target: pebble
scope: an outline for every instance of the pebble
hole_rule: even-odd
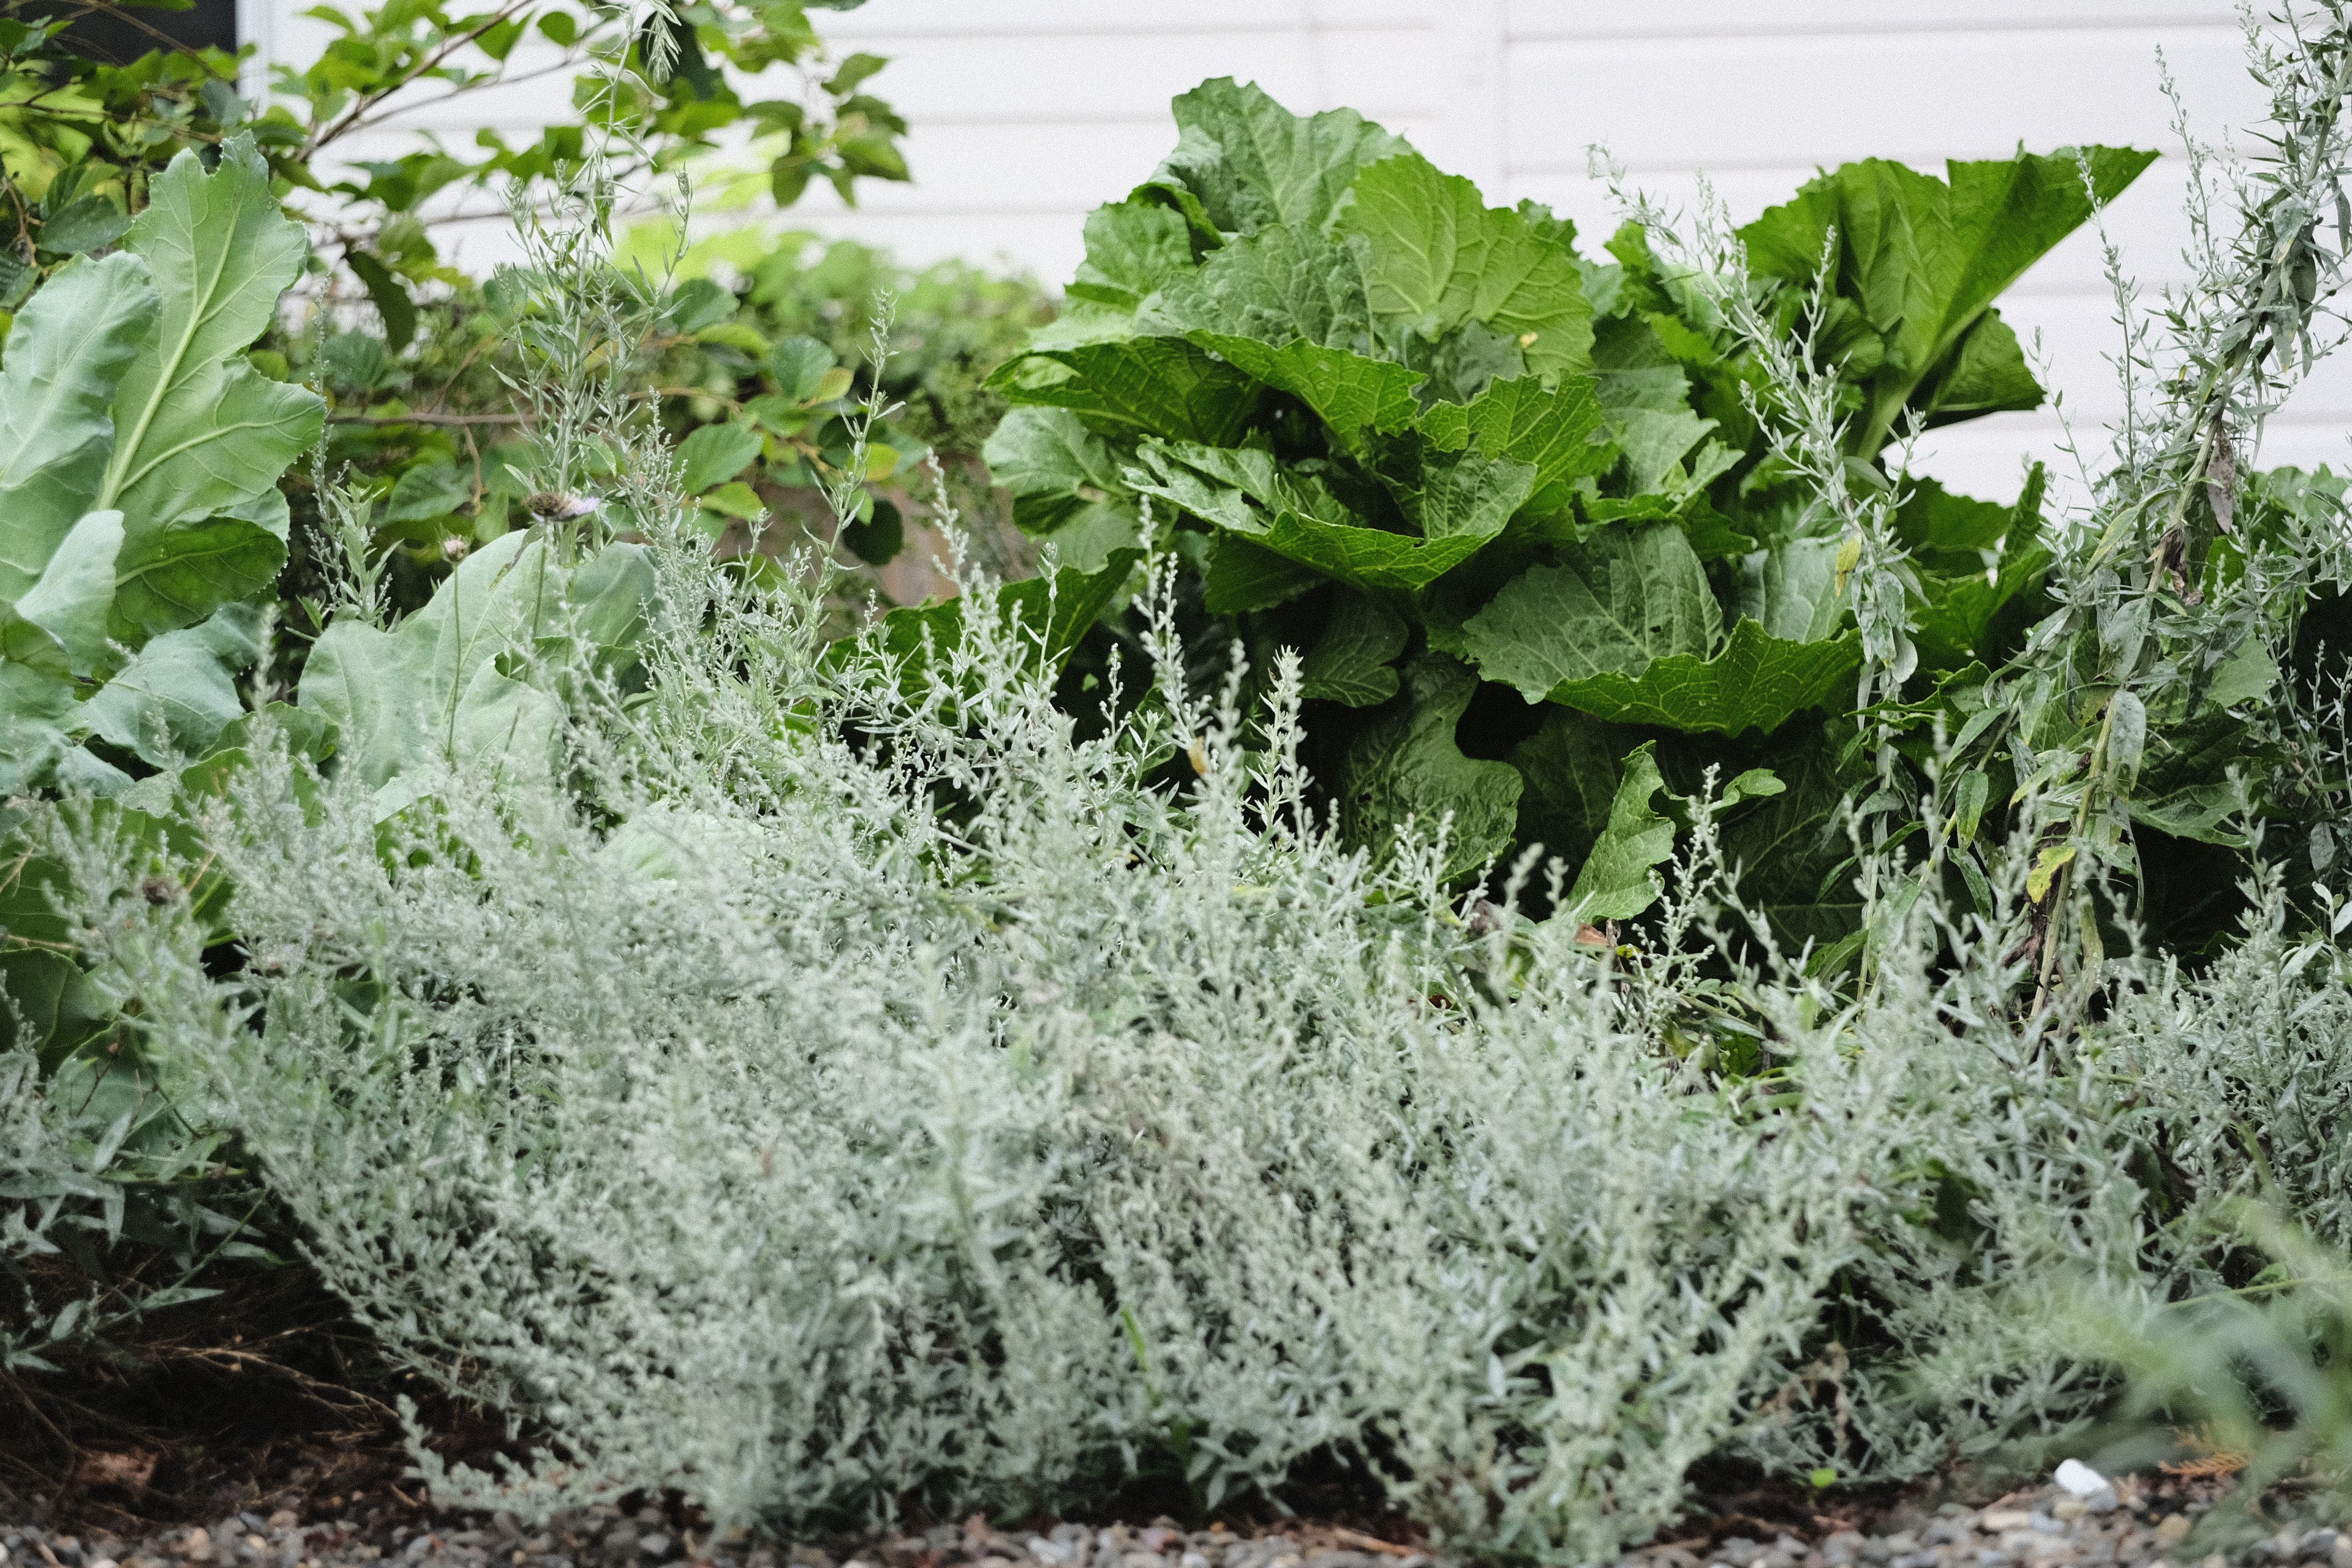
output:
[[[1371,1552],[1365,1539],[1311,1528],[1245,1538],[1223,1529],[1188,1531],[1174,1520],[1103,1526],[1066,1523],[1002,1534],[980,1516],[912,1533],[784,1545],[702,1539],[654,1508],[628,1514],[606,1506],[527,1526],[509,1514],[462,1515],[392,1509],[360,1521],[330,1513],[253,1510],[127,1542],[98,1531],[80,1536],[0,1522],[0,1568],[1458,1568],[1452,1559],[1401,1547]],[[1809,1542],[1783,1533],[1766,1542],[1750,1534],[1683,1539],[1626,1552],[1611,1568],[2352,1568],[2352,1533],[2305,1521],[2229,1552],[2182,1552],[2219,1487],[2110,1479],[2080,1464],[2044,1485],[1975,1510],[1947,1502],[1927,1517],[1907,1504],[1869,1532],[1815,1520],[1822,1533]]]

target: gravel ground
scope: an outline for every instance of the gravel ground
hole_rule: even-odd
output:
[[[784,1547],[696,1540],[652,1508],[631,1515],[603,1508],[533,1528],[507,1516],[370,1513],[363,1521],[247,1512],[136,1540],[0,1526],[0,1568],[340,1568],[369,1563],[430,1568],[651,1568],[694,1563],[714,1568],[1451,1568],[1441,1556],[1328,1525],[1242,1538],[1221,1526],[1189,1533],[1167,1519],[1147,1526],[1058,1525],[1045,1532],[998,1532],[982,1520],[861,1542]],[[1979,1508],[1898,1506],[1869,1531],[1839,1529],[1826,1517],[1808,1539],[1782,1532],[1762,1540],[1717,1531],[1647,1547],[1621,1558],[1612,1568],[2352,1568],[2352,1533],[2294,1526],[2231,1552],[2199,1553],[2189,1545],[2193,1528],[2212,1507],[2216,1486],[2126,1478],[2115,1483],[2072,1467],[2071,1483],[2015,1492]]]

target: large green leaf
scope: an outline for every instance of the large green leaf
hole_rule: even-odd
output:
[[[324,404],[306,390],[266,380],[236,355],[270,323],[278,296],[299,276],[308,246],[302,227],[286,217],[270,190],[268,170],[247,135],[224,144],[216,168],[208,174],[194,152],[182,152],[151,184],[149,204],[131,226],[128,247],[149,264],[160,300],[156,331],[123,374],[113,406],[116,443],[96,505],[121,509],[131,535],[230,510],[271,485],[293,457],[318,437]]]
[[[1531,378],[1496,380],[1468,405],[1444,403],[1432,405],[1420,425],[1423,437],[1440,448],[1474,449],[1487,458],[1528,464],[1534,471],[1532,490],[1538,510],[1547,510],[1547,491],[1578,478],[1604,472],[1614,459],[1612,448],[1595,438],[1603,418],[1591,380],[1575,376],[1550,390]]]
[[[1835,539],[1788,540],[1739,559],[1735,605],[1738,616],[1757,623],[1773,637],[1801,643],[1820,641],[1833,636],[1851,604],[1835,563],[1842,542]]]
[[[1653,802],[1664,786],[1653,742],[1644,742],[1624,759],[1608,816],[1570,892],[1564,912],[1588,922],[1631,919],[1647,910],[1664,891],[1664,882],[1654,868],[1672,858],[1675,831],[1673,820],[1654,809]]]
[[[560,637],[575,637],[598,645],[627,636],[651,579],[626,566],[570,575],[551,561],[546,542],[530,531],[501,535],[469,554],[420,610],[389,632],[356,621],[338,620],[319,637],[305,667],[298,699],[302,710],[332,721],[342,735],[340,750],[377,794],[378,811],[388,815],[413,799],[413,785],[403,778],[425,763],[445,760],[459,766],[546,766],[562,713],[555,698],[504,673],[500,665]],[[640,552],[641,547],[619,545],[605,552]]]
[[[1278,223],[1318,232],[1328,224],[1363,165],[1410,149],[1405,142],[1349,110],[1333,110],[1303,119],[1287,111],[1258,88],[1221,77],[1174,98],[1171,106],[1181,133],[1178,144],[1155,176],[1155,183],[1179,187],[1194,197],[1205,220],[1220,232],[1248,234]]]
[[[1758,622],[1742,619],[1712,658],[1681,653],[1653,660],[1635,676],[1610,670],[1581,679],[1564,680],[1551,689],[1552,700],[1614,721],[1734,735],[1754,731],[1769,733],[1798,713],[1852,695],[1853,676],[1860,660],[1859,640],[1851,635],[1824,641],[1799,642],[1771,637]]]
[[[1315,569],[1272,552],[1242,533],[1220,532],[1211,541],[1202,585],[1206,607],[1213,614],[1225,615],[1269,608],[1294,599],[1326,580]]]
[[[1187,225],[1180,214],[1151,201],[1132,200],[1098,206],[1088,217],[1084,227],[1086,257],[1067,291],[1072,298],[1131,312],[1145,299],[1170,282],[1191,272],[1194,268]]]
[[[1103,506],[1127,493],[1109,444],[1066,408],[1017,407],[1009,411],[982,448],[992,479],[1013,495],[1014,522],[1027,532],[1044,534],[1077,521],[1088,509]]]
[[[1306,698],[1336,701],[1350,707],[1372,707],[1395,696],[1401,679],[1392,663],[1405,651],[1410,631],[1402,618],[1378,602],[1358,595],[1342,595],[1318,638],[1301,663],[1302,692]]]
[[[1189,339],[1258,382],[1292,395],[1314,411],[1349,450],[1362,451],[1369,433],[1402,431],[1412,423],[1418,411],[1413,391],[1424,378],[1422,374],[1392,362],[1373,359],[1349,350],[1297,340],[1276,346],[1250,338],[1195,330]]]
[[[1547,383],[1590,370],[1592,308],[1584,297],[1575,253],[1549,229],[1514,210],[1487,208],[1472,181],[1442,174],[1419,154],[1406,153],[1370,164],[1355,178],[1352,202],[1339,214],[1338,227],[1364,238],[1372,313],[1403,330],[1433,341],[1474,321],[1517,342],[1528,370]]]
[[[88,678],[114,660],[108,635],[108,614],[114,596],[118,553],[124,535],[120,512],[91,512],[79,520],[53,552],[38,580],[24,591],[13,606],[0,611],[5,658],[45,668],[52,674]]]
[[[1836,234],[1834,289],[1860,313],[1865,352],[1848,351],[1869,403],[1852,437],[1855,449],[1871,456],[1894,437],[1907,407],[1934,425],[1990,411],[2037,405],[2041,397],[2009,329],[1988,312],[1994,299],[2091,215],[2093,199],[2112,200],[2154,160],[2154,153],[2094,146],[1992,161],[1948,163],[1948,183],[1881,159],[1847,164],[1808,184],[1791,203],[1769,210],[1740,233],[1755,271],[1802,288],[1813,279],[1831,233]]]
[[[54,550],[88,510],[100,488],[113,442],[111,411],[119,382],[154,322],[159,303],[144,261],[123,253],[67,265],[26,302],[9,333],[5,365],[0,367],[0,603],[13,602],[39,578]]]
[[[1266,550],[1341,582],[1378,594],[1412,595],[1468,559],[1500,531],[1508,516],[1508,491],[1447,495],[1439,501],[1446,526],[1461,530],[1432,540],[1364,525],[1317,479],[1291,478],[1266,451],[1148,442],[1139,452],[1146,467],[1129,471],[1129,479],[1139,491],[1170,500],[1190,513],[1245,536]]]
[[[18,794],[46,782],[71,742],[66,729],[77,706],[71,680],[27,663],[0,659],[0,794]]]
[[[1513,685],[1531,702],[1548,699],[1612,721],[1730,734],[1776,729],[1795,713],[1830,700],[1857,666],[1858,644],[1851,637],[1809,641],[1774,636],[1755,619],[1741,619],[1718,647],[1722,615],[1694,551],[1676,527],[1654,524],[1604,529],[1564,554],[1561,566],[1535,566],[1505,585],[1464,627],[1464,645],[1483,675]],[[1809,570],[1829,567],[1800,549],[1757,563],[1754,606],[1787,627],[1833,627],[1843,608],[1823,580],[1808,581]]]
[[[221,605],[251,596],[270,585],[286,560],[289,517],[283,495],[272,486],[239,504],[235,512],[164,526],[128,527],[117,564],[118,579],[110,622],[115,636],[127,642],[201,621]]]
[[[1237,438],[1255,411],[1257,390],[1242,370],[1215,359],[1182,338],[1143,336],[1036,351],[1006,363],[988,381],[1017,404],[1067,408],[1082,416],[1151,434],[1221,446]]]
[[[1522,780],[1510,763],[1468,759],[1457,744],[1454,731],[1475,692],[1477,679],[1458,663],[1441,655],[1423,655],[1404,672],[1409,695],[1357,735],[1346,750],[1336,788],[1339,826],[1346,842],[1382,854],[1393,846],[1396,831],[1410,819],[1423,834],[1433,834],[1442,821],[1449,824],[1445,875],[1450,880],[1467,876],[1506,851],[1512,841]]]
[[[1186,334],[1195,331],[1254,340],[1271,346],[1296,341],[1365,354],[1370,351],[1370,321],[1359,250],[1316,233],[1277,225],[1238,239],[1211,253],[1200,267],[1174,277],[1143,304],[1136,318],[1139,331]]]
[[[244,712],[234,678],[258,656],[261,645],[261,615],[254,606],[234,605],[222,609],[201,625],[154,637],[76,714],[77,725],[157,766],[208,751],[223,729]]]
[[[1465,647],[1484,676],[1515,686],[1531,702],[1544,700],[1564,686],[1604,675],[1636,676],[1654,661],[1675,656],[1703,658],[1712,649],[1720,626],[1720,612],[1697,558],[1679,530],[1669,524],[1605,528],[1566,555],[1561,566],[1535,566],[1507,584],[1465,626]]]
[[[1518,837],[1523,842],[1542,844],[1547,854],[1580,867],[1608,825],[1618,789],[1621,759],[1632,742],[1626,732],[1587,716],[1555,707],[1549,710],[1540,729],[1515,747],[1508,759],[1526,780],[1518,808]]]

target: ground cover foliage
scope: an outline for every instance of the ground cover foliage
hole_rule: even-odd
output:
[[[2081,515],[1955,499],[1905,473],[1904,430],[2040,397],[1990,299],[2146,161],[2103,149],[1917,175],[1876,163],[1834,172],[1744,234],[1641,207],[1601,264],[1540,210],[1496,211],[1353,115],[1298,119],[1230,82],[1186,95],[1179,150],[1138,195],[1097,216],[1075,305],[993,379],[1018,404],[989,454],[1050,553],[1019,583],[952,560],[965,592],[839,633],[845,563],[714,548],[709,498],[751,466],[801,463],[842,531],[874,528],[890,381],[784,326],[775,296],[613,265],[628,146],[589,156],[500,286],[532,495],[395,601],[358,492],[324,484],[312,636],[299,662],[259,649],[267,581],[213,575],[174,624],[124,634],[132,530],[272,529],[240,474],[291,461],[318,402],[252,371],[244,298],[184,306],[192,256],[299,253],[250,148],[173,162],[124,249],[61,266],[18,315],[0,368],[0,420],[47,419],[0,478],[58,521],[11,602],[5,1148],[9,1370],[37,1377],[275,1250],[318,1272],[397,1364],[509,1419],[528,1463],[486,1472],[417,1455],[443,1497],[520,1510],[674,1488],[720,1528],[928,1511],[1070,1510],[1146,1471],[1213,1507],[1316,1463],[1353,1465],[1464,1551],[1563,1563],[1597,1561],[1674,1520],[1694,1464],[1730,1459],[1828,1486],[2037,1464],[2092,1444],[2115,1410],[2265,1435],[2263,1469],[2341,1485],[2342,1286],[2352,1014],[2337,843],[2352,754],[2333,629],[2346,537],[2337,480],[2238,468],[2254,430],[2327,336],[2352,43],[2335,13],[2254,41],[2275,111],[2265,161],[2200,164],[2200,277],[2153,321],[2126,306],[2133,414]],[[142,409],[170,419],[174,376],[264,399],[278,422],[221,438],[239,459],[142,465]],[[138,665],[227,616],[255,640],[200,650],[226,705],[196,724]],[[683,400],[726,413],[677,444],[644,360],[716,348]],[[2232,919],[2184,902],[2181,867],[2233,887]],[[175,310],[202,350],[141,370]]]

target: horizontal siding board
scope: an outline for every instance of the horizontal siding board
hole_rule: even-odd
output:
[[[1261,0],[886,0],[852,12],[819,16],[819,29],[836,50],[941,37],[1066,37],[1192,32],[1244,35],[1297,31],[1303,27],[1342,27],[1423,23],[1433,11],[1428,0],[1289,0],[1278,5]]]
[[[2209,128],[2243,121],[2259,105],[2231,36],[2138,27],[2045,33],[2028,45],[2002,34],[1864,35],[1828,39],[1775,37],[1572,41],[1512,44],[1506,72],[1510,105],[1507,161],[1514,175],[1582,172],[1588,145],[1602,142],[1634,170],[1780,168],[1879,155],[1914,163],[2002,155],[2021,142],[2037,149],[2084,142],[2168,144],[2168,108],[2159,91],[2155,50],[2162,45],[2188,100]]]
[[[2223,0],[2062,0],[2054,5],[2027,0],[1908,0],[1900,5],[1885,0],[1649,0],[1641,6],[1608,7],[1580,0],[1508,0],[1505,26],[1515,41],[1625,37],[1829,37],[1939,30],[1989,32],[2015,37],[2020,47],[2031,47],[2031,35],[2050,30],[2090,26],[2196,26],[2236,31],[2236,7]]]
[[[889,49],[891,64],[873,80],[873,88],[913,123],[965,124],[1045,120],[1169,121],[1169,100],[1205,79],[1227,75],[1252,81],[1297,112],[1344,104],[1372,117],[1426,112],[1437,100],[1436,63],[1426,26],[1355,27],[1314,31],[1295,27],[1259,33],[1202,31],[1038,37],[976,35],[909,38]]]

